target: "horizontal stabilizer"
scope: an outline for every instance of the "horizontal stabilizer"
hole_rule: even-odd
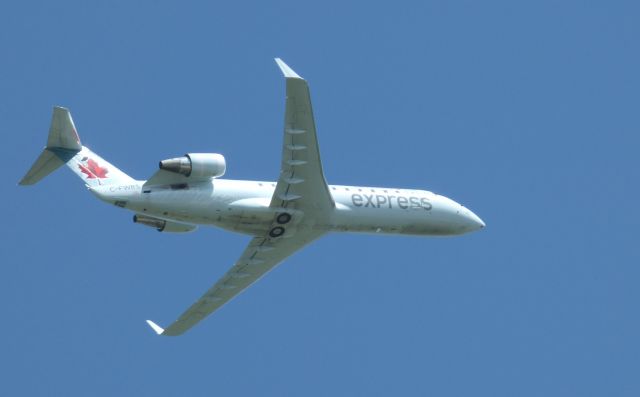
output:
[[[27,173],[18,184],[23,185],[32,185],[36,183],[64,164],[64,162],[50,150],[45,149],[40,155]]]
[[[146,320],[147,324],[159,335],[162,335],[164,331],[164,329],[152,321],[150,320]]]

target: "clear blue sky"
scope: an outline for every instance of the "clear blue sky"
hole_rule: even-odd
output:
[[[634,1],[485,1],[348,2],[256,1],[229,2],[11,2],[0,12],[0,129],[4,137],[0,283],[0,395],[140,395],[391,396],[639,396],[640,388],[638,205],[640,109],[640,6]],[[487,222],[486,230],[460,238],[440,239],[331,234],[290,259],[192,331],[179,338],[158,338],[143,321],[149,317],[166,326],[234,263],[249,238],[207,227],[188,235],[161,234],[131,222],[131,214],[96,201],[65,168],[30,189],[15,186],[44,146],[53,104],[70,107],[82,142],[133,176],[144,180],[156,170],[158,160],[192,151],[222,152],[227,157],[229,178],[274,180],[278,174],[284,105],[284,81],[272,58],[279,55],[310,83],[326,176],[330,183],[431,189],[469,206]]]

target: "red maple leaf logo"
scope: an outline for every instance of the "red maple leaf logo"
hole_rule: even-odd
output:
[[[87,179],[92,179],[97,178],[101,179],[103,178],[107,178],[108,169],[99,166],[97,162],[90,158],[87,162],[87,166],[80,164],[79,165],[81,172],[87,175]]]

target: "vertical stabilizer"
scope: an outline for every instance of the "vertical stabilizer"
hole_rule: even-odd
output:
[[[70,113],[67,108],[59,107],[54,107],[46,148],[51,149],[58,148],[62,149],[80,151],[82,146]]]
[[[52,119],[46,146],[31,168],[18,184],[23,185],[33,185],[60,167],[65,164],[89,186],[105,185],[119,183],[130,183],[133,179],[86,147],[82,146],[70,113],[68,109],[61,107],[54,107]]]

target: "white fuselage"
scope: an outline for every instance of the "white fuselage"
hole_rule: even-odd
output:
[[[425,190],[328,185],[322,167],[309,89],[306,81],[279,58],[275,59],[287,81],[281,162],[277,182],[248,181],[219,179],[226,172],[226,161],[222,155],[214,153],[190,153],[160,161],[156,172],[146,181],[137,181],[86,147],[82,145],[68,108],[54,107],[46,146],[21,181],[20,185],[33,185],[64,164],[81,179],[90,191],[103,201],[134,212],[133,221],[163,232],[188,232],[196,229],[196,225],[209,225],[253,236],[239,258],[223,276],[169,326],[165,329],[150,320],[146,321],[157,334],[171,336],[181,335],[258,280],[289,256],[328,232],[349,232],[428,236],[460,235],[480,229],[486,225],[472,211],[445,197]]]
[[[93,186],[89,189],[102,200],[133,211],[165,220],[198,225],[210,225],[250,235],[264,235],[272,224],[274,217],[282,210],[270,206],[275,187],[274,182],[213,179],[209,182],[193,184],[183,184],[143,190],[143,181],[122,185]],[[303,214],[299,217],[294,216],[296,226],[328,231],[357,232],[435,236],[457,235],[477,230],[485,226],[482,220],[470,210],[448,198],[428,191],[404,189],[329,185],[329,189],[335,202],[335,208],[327,218],[310,224],[306,223]]]

